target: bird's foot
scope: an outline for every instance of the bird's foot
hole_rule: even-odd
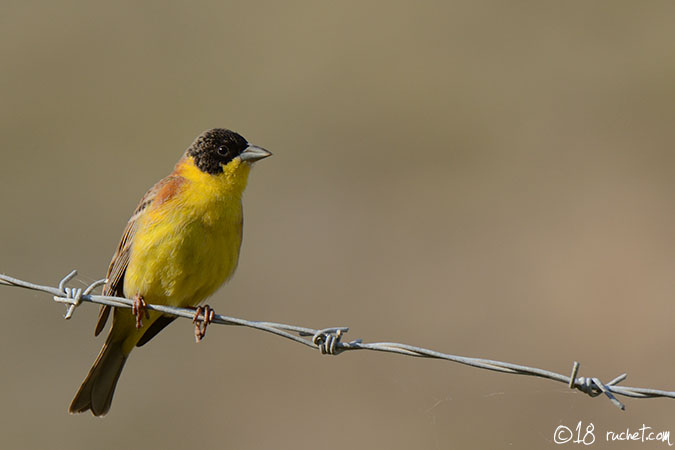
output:
[[[134,299],[132,307],[132,313],[136,319],[136,328],[139,329],[143,326],[142,319],[144,315],[146,319],[150,318],[149,312],[146,307],[146,303],[141,295],[137,295]]]
[[[193,322],[195,325],[195,336],[196,342],[200,342],[205,336],[207,327],[213,320],[214,314],[214,310],[208,305],[203,305],[205,306],[200,306],[195,309],[195,314],[193,318]],[[198,318],[203,313],[203,320]]]

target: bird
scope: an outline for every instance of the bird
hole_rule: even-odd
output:
[[[202,132],[187,149],[170,174],[158,182],[146,192],[128,221],[108,269],[102,295],[126,297],[133,300],[133,308],[114,308],[112,325],[104,345],[69,407],[70,414],[90,411],[95,416],[103,416],[109,412],[118,380],[131,351],[145,344],[177,317],[146,310],[146,303],[195,309],[195,337],[198,342],[203,338],[208,324],[213,317],[213,309],[200,304],[232,276],[238,264],[243,228],[242,196],[252,166],[255,162],[271,156],[271,152],[251,144],[239,134],[223,127]],[[94,333],[97,337],[103,329],[113,308],[102,305]]]

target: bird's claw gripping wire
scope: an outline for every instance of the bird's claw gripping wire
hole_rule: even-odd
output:
[[[611,391],[611,387],[623,381],[627,378],[627,374],[625,373],[616,377],[608,383],[602,383],[599,378],[593,377],[577,377],[579,370],[580,364],[575,360],[569,382],[569,387],[572,389],[577,389],[591,397],[595,397],[604,393],[614,405],[623,410],[625,410],[625,405],[616,398]]]
[[[69,305],[64,316],[65,319],[70,319],[75,309],[81,304],[83,295],[89,295],[95,289],[100,286],[105,284],[108,280],[98,280],[92,283],[83,290],[82,288],[70,288],[65,285],[77,275],[77,271],[73,270],[59,282],[58,288],[64,295],[64,297],[58,296],[53,297],[54,301]]]
[[[212,322],[215,314],[213,309],[208,305],[198,306],[195,310],[195,314],[192,322],[195,324],[195,339],[197,343],[201,341],[205,336],[207,326]],[[203,320],[199,316],[203,314]]]
[[[149,312],[147,308],[147,305],[142,296],[139,295],[134,298],[132,308],[132,313],[135,317],[136,321],[136,329],[140,329],[143,325],[142,320],[143,316],[149,320],[150,316]]]

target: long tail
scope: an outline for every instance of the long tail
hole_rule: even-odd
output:
[[[124,341],[114,338],[115,333],[111,332],[87,376],[83,382],[69,408],[69,413],[82,413],[90,409],[95,416],[103,416],[109,411],[116,386],[128,355],[124,353],[122,345]]]

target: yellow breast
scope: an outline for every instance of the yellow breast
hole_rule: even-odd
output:
[[[242,236],[242,213],[241,196],[248,178],[249,164],[235,160],[226,166],[224,173],[216,175],[204,173],[195,166],[190,158],[183,158],[176,167],[174,174],[182,178],[180,184],[169,198],[156,199],[140,217],[138,227],[133,239],[130,258],[124,282],[124,293],[129,299],[141,294],[147,302],[184,307],[197,305],[222,285],[234,272],[237,265]]]

